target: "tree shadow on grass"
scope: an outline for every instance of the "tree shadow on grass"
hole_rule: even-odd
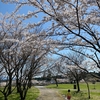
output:
[[[2,96],[0,96],[0,100],[4,100],[4,97]]]
[[[72,91],[72,96],[73,100],[89,100],[89,99],[86,94],[87,93],[81,92],[83,91],[78,92],[74,91],[73,93]]]

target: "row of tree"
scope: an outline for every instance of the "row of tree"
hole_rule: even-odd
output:
[[[40,71],[40,67],[45,64],[46,60],[46,56],[49,50],[49,49],[47,46],[48,42],[47,44],[46,39],[45,41],[46,36],[38,36],[44,34],[45,34],[45,32],[40,30],[39,32],[39,26],[37,31],[37,27],[33,29],[27,25],[27,26],[22,25],[22,21],[18,20],[16,17],[8,15],[9,16],[2,16],[1,19],[2,19],[0,22],[0,59],[0,76],[1,78],[5,78],[7,80],[6,85],[3,89],[3,91],[1,88],[0,92],[4,95],[5,99],[6,100],[7,100],[7,97],[12,93],[14,89],[17,88],[17,91],[20,95],[21,100],[25,100],[26,95],[28,90],[31,86],[31,82],[32,78],[36,73]],[[13,88],[12,87],[12,80],[16,80],[16,84],[15,88]],[[30,32],[31,30],[32,32],[32,33]]]
[[[58,72],[62,73],[66,73],[66,70],[72,71],[73,68],[75,75],[77,75],[75,68],[72,67],[76,65],[79,70],[78,72],[87,72],[92,70],[93,71],[100,71],[100,32],[99,27],[100,23],[100,1],[98,0],[27,0],[23,1],[15,0],[2,0],[2,2],[7,3],[12,3],[16,4],[16,9],[10,14],[0,14],[0,76],[2,77],[6,77],[7,81],[7,83],[5,87],[0,92],[4,95],[5,99],[6,100],[8,96],[12,93],[14,88],[12,88],[12,79],[16,80],[16,83],[17,91],[20,95],[21,100],[25,100],[26,95],[28,90],[31,86],[31,81],[33,77],[34,76],[44,72],[44,71],[52,68],[52,69],[56,67],[57,71],[53,70],[56,75]],[[24,6],[32,6],[34,10],[29,12],[25,15],[18,14],[18,11]],[[42,14],[43,16],[39,21],[38,23],[33,22],[24,24],[25,20],[26,20],[34,16],[39,16],[37,15]],[[55,57],[61,56],[60,57],[60,61],[58,60],[54,61],[56,60],[49,59],[50,55],[54,59],[55,55],[59,55]],[[78,83],[77,79],[75,79],[77,83],[78,85]],[[100,77],[96,76],[94,77],[97,77],[100,79]],[[74,76],[73,72],[72,73]]]

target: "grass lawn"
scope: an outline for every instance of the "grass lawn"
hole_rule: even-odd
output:
[[[92,98],[88,99],[88,94],[87,87],[85,83],[81,83],[80,86],[81,91],[78,93],[76,93],[76,89],[73,89],[73,84],[59,84],[57,88],[55,84],[49,85],[46,87],[49,88],[57,89],[61,95],[65,96],[67,92],[68,88],[69,89],[71,90],[71,94],[72,96],[71,100],[100,100],[100,83],[96,83],[96,84],[89,83],[90,89],[90,97]],[[37,88],[33,87],[30,89],[29,88],[26,98],[26,100],[36,100],[36,99],[39,95],[39,90]],[[15,90],[8,98],[8,100],[20,100],[19,94],[15,93],[17,92]],[[4,100],[2,93],[0,93],[0,100]]]
[[[26,100],[36,100],[36,98],[37,98],[39,94],[39,90],[37,88],[33,87],[32,88],[28,90],[26,98]],[[8,100],[20,100],[19,94],[15,93],[17,92],[15,90],[8,98]],[[2,93],[0,93],[0,100],[4,100]]]
[[[89,83],[90,91],[90,97],[92,98],[88,99],[88,92],[87,87],[85,83],[80,83],[80,87],[81,91],[78,93],[76,93],[76,89],[73,89],[73,84],[59,84],[57,88],[55,84],[49,85],[46,87],[51,88],[58,89],[59,93],[65,96],[67,92],[68,88],[69,89],[71,90],[71,94],[72,96],[71,100],[100,100],[100,83],[94,83],[96,84]]]

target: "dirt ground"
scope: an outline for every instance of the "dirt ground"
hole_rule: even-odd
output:
[[[59,94],[57,90],[53,89],[49,89],[44,87],[45,86],[36,86],[36,89],[37,87],[40,91],[40,96],[36,99],[39,100],[64,100],[64,97],[63,99],[62,95]]]

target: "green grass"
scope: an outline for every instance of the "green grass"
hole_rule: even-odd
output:
[[[49,85],[46,87],[49,88],[57,89],[61,95],[66,95],[68,89],[72,90],[71,91],[72,96],[71,100],[100,100],[100,83],[96,83],[95,85],[91,83],[89,83],[90,89],[91,95],[90,93],[91,99],[88,99],[87,87],[85,83],[81,83],[80,86],[81,91],[78,93],[76,93],[76,89],[73,89],[73,84],[59,84],[57,88],[55,84]],[[33,87],[32,88],[28,90],[26,98],[26,100],[36,100],[36,99],[39,95],[39,90],[37,88]],[[8,98],[8,100],[20,100],[20,98],[19,94],[16,93],[16,89]],[[2,93],[0,93],[0,100],[4,100]],[[95,90],[94,88],[95,86]]]
[[[59,84],[57,88],[55,84],[49,85],[48,84],[47,88],[59,89],[58,90],[61,95],[66,95],[68,89],[72,90],[71,91],[72,98],[70,99],[72,100],[100,100],[100,83],[96,83],[95,85],[91,83],[89,83],[90,91],[90,97],[92,98],[88,99],[88,92],[87,87],[85,83],[81,83],[80,86],[81,91],[78,93],[75,91],[78,89],[73,89],[73,84]],[[94,88],[95,86],[95,90]]]
[[[36,98],[37,98],[39,94],[39,90],[37,88],[33,87],[32,88],[28,90],[26,98],[26,100],[36,100]],[[20,100],[20,97],[18,93],[17,94],[15,90],[11,95],[8,96],[8,100]],[[1,92],[0,94],[0,100],[4,100],[4,98]]]

